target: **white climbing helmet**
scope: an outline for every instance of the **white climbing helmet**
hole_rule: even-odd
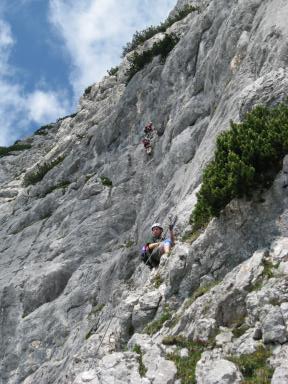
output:
[[[161,224],[156,222],[157,223],[155,223],[151,226],[151,230],[153,230],[154,227],[158,227],[163,230],[163,228]]]

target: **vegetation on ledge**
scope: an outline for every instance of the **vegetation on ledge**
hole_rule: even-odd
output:
[[[163,312],[159,318],[160,319],[155,320],[150,323],[145,327],[144,331],[151,336],[160,330],[166,321],[170,319],[172,315],[170,311],[168,306],[165,306]]]
[[[11,152],[18,151],[26,150],[31,148],[31,145],[29,144],[21,144],[16,142],[16,143],[11,146],[7,147],[0,147],[0,158],[11,154]]]
[[[103,186],[112,187],[113,185],[112,181],[107,177],[103,175],[101,175],[100,178],[101,182]]]
[[[214,280],[198,287],[193,293],[191,297],[189,297],[185,303],[185,308],[187,308],[192,305],[193,302],[198,298],[202,296],[208,292],[213,288],[219,284],[221,282],[217,281]]]
[[[24,182],[24,186],[34,185],[35,184],[42,180],[47,173],[53,168],[59,164],[64,161],[65,156],[61,156],[56,159],[52,161],[49,163],[45,163],[39,166],[37,170],[26,177]]]
[[[138,355],[137,361],[138,359],[139,368],[138,370],[141,377],[144,377],[147,371],[147,369],[144,364],[143,361],[143,353],[140,346],[137,344],[136,344],[133,349],[133,352],[137,353]]]
[[[127,43],[127,45],[123,48],[122,57],[123,59],[126,55],[126,54],[136,49],[138,46],[158,33],[164,32],[172,25],[176,22],[183,19],[189,14],[196,11],[199,11],[199,8],[191,5],[186,4],[175,16],[171,16],[167,18],[164,22],[157,26],[151,26],[142,31],[136,31],[132,39],[132,42]]]
[[[119,68],[118,66],[114,67],[111,67],[109,71],[108,69],[107,72],[109,76],[113,76],[117,75]]]
[[[187,339],[182,336],[168,336],[164,337],[162,343],[165,345],[175,345],[178,347],[177,351],[168,354],[166,357],[167,358],[175,363],[177,370],[177,378],[180,379],[182,384],[196,384],[195,373],[197,362],[200,360],[202,352],[203,352],[208,348],[208,344],[203,343],[199,342],[195,342]],[[182,348],[188,348],[188,356],[182,358],[179,353]]]
[[[126,85],[130,81],[133,76],[139,71],[144,68],[144,66],[152,61],[154,57],[161,55],[161,62],[164,63],[169,53],[175,46],[178,43],[179,39],[175,34],[165,34],[165,37],[160,41],[154,43],[150,49],[144,51],[140,54],[136,52],[128,59],[130,63],[130,67],[126,72],[127,78]]]
[[[250,354],[244,354],[238,357],[230,357],[229,360],[230,360],[239,367],[240,370],[244,377],[243,384],[247,383],[262,384],[267,384],[271,382],[272,375],[274,370],[267,365],[267,359],[271,356],[271,352],[265,349],[264,346],[260,346],[254,353]]]

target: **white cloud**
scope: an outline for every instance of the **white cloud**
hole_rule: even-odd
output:
[[[6,75],[8,72],[8,62],[9,54],[10,50],[14,44],[14,39],[13,39],[10,26],[5,21],[0,19],[0,76]]]
[[[5,49],[8,46],[12,45],[14,42],[11,32],[11,28],[10,27],[7,23],[2,20],[0,20],[0,45],[1,49]]]
[[[101,0],[50,0],[50,20],[63,39],[67,51],[72,61],[72,67],[70,80],[77,98],[87,86],[101,79],[101,78],[111,66],[115,66],[119,62],[122,48],[131,39],[134,32],[145,28],[145,26],[157,24],[166,17],[168,13],[176,3],[176,0]]]
[[[38,89],[28,93],[24,91],[23,86],[19,83],[15,83],[13,76],[15,72],[13,66],[10,65],[9,58],[11,51],[15,42],[9,24],[0,18],[0,146],[9,145],[18,138],[27,134],[32,122],[42,124],[53,121],[61,116],[65,115],[69,109],[68,104],[62,96],[57,92],[45,89]]]
[[[71,66],[66,69],[70,71],[70,82],[74,90],[74,102],[78,100],[79,96],[87,86],[101,79],[107,70],[119,63],[122,48],[132,37],[136,30],[141,30],[149,25],[154,25],[165,19],[172,7],[176,4],[176,0],[49,0],[49,19],[58,35],[62,38],[66,54],[68,54]],[[25,91],[23,84],[17,75],[18,69],[13,67],[10,62],[11,52],[15,44],[15,39],[12,34],[10,26],[5,20],[4,16],[7,10],[13,6],[23,6],[35,0],[18,0],[14,2],[10,0],[1,0],[0,5],[0,145],[9,145],[15,140],[28,134],[31,130],[31,123],[46,124],[68,113],[72,109],[65,94],[50,88],[46,83],[39,85],[29,92]],[[54,50],[58,49],[55,43]],[[34,87],[30,85],[30,89]]]
[[[44,121],[54,120],[64,115],[68,108],[67,102],[66,102],[64,97],[61,102],[61,95],[51,91],[45,92],[40,90],[36,90],[36,91],[29,95],[27,99],[26,107],[28,111],[28,117],[30,120],[40,124]]]

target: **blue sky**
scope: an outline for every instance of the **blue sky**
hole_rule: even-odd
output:
[[[130,40],[136,30],[141,30],[150,25],[156,25],[165,19],[176,4],[177,0],[0,0],[0,146],[8,145],[30,134],[42,125],[55,121],[59,117],[75,112],[78,99],[86,87],[99,80],[106,74],[107,70],[119,63],[123,46]]]

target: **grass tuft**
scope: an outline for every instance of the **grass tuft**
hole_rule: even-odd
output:
[[[262,288],[263,284],[264,281],[269,279],[273,277],[274,273],[274,268],[275,270],[276,266],[274,266],[272,261],[266,258],[265,257],[262,261],[263,269],[262,273],[255,282],[253,283],[249,289],[249,292],[256,291],[260,290]]]
[[[197,362],[200,360],[202,352],[207,348],[207,344],[199,342],[194,342],[185,338],[182,336],[168,336],[163,338],[162,343],[165,345],[175,345],[178,347],[177,351],[168,354],[166,357],[167,358],[175,363],[177,370],[177,378],[181,380],[181,384],[196,384],[195,373]],[[187,348],[188,350],[188,357],[181,357],[179,354],[180,349]]]
[[[147,369],[144,364],[143,361],[143,353],[140,346],[137,344],[136,343],[133,349],[133,352],[137,353],[138,355],[137,359],[139,364],[139,366],[138,370],[141,377],[144,377],[147,371]]]
[[[34,172],[29,175],[25,178],[24,185],[26,187],[30,185],[33,185],[41,181],[48,172],[63,161],[65,157],[61,156],[56,159],[52,161],[49,163],[45,163],[39,166],[38,167],[37,171]]]
[[[67,187],[71,184],[70,181],[64,181],[66,180],[62,181],[46,190],[45,193],[44,197],[53,192],[56,190],[61,189],[63,190],[63,195],[64,193],[65,192]]]
[[[262,346],[259,346],[255,352],[251,354],[245,354],[238,357],[229,357],[229,360],[238,366],[244,378],[243,384],[253,383],[254,384],[270,384],[271,380],[274,371],[267,363],[267,359],[271,356],[271,352],[267,350]]]
[[[250,327],[246,324],[242,324],[237,326],[232,330],[232,332],[234,337],[237,338],[241,337],[249,328]]]
[[[175,313],[171,319],[168,325],[169,328],[172,328],[176,326],[180,320],[181,318],[181,314],[179,313]]]
[[[157,273],[154,277],[152,281],[152,285],[153,284],[155,288],[159,288],[163,282],[163,279],[159,273]]]
[[[112,181],[107,177],[103,175],[101,177],[100,175],[100,179],[101,181],[103,186],[112,187],[113,185]]]
[[[264,258],[262,262],[262,264],[264,268],[262,273],[262,277],[265,278],[269,279],[273,277],[274,266],[271,260]]]
[[[144,331],[151,336],[160,330],[165,322],[171,318],[171,314],[170,310],[168,306],[166,306],[165,305],[164,310],[159,319],[155,320],[150,323],[145,327]]]
[[[184,306],[186,308],[187,308],[198,298],[202,296],[211,290],[211,289],[219,284],[219,281],[212,281],[204,285],[200,286],[194,291],[192,295],[186,302]]]

